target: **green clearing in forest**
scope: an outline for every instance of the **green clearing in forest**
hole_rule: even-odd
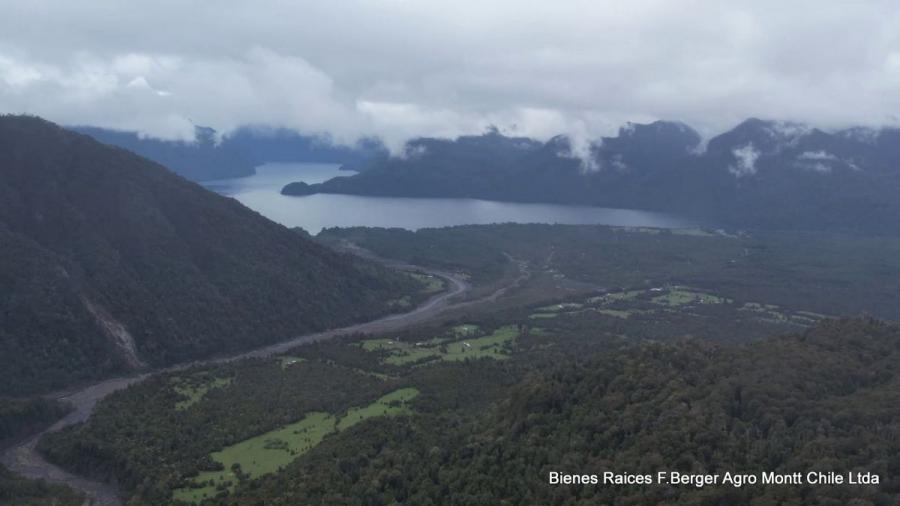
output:
[[[682,288],[674,288],[661,295],[655,297],[651,300],[658,304],[673,306],[681,306],[695,303],[706,304],[723,304],[721,303],[731,302],[727,299],[706,293],[694,291]]]
[[[480,337],[451,342],[446,339],[436,338],[423,342],[411,343],[390,339],[374,339],[362,341],[359,345],[368,351],[386,350],[389,354],[382,359],[382,363],[394,365],[403,365],[418,362],[426,362],[430,360],[458,361],[467,359],[488,358],[500,360],[508,358],[507,345],[513,342],[519,334],[516,325],[508,325],[495,330],[492,334]],[[464,327],[467,331],[473,333],[477,331],[477,327],[473,325],[454,327],[454,334],[460,336],[460,328]]]
[[[638,295],[644,293],[644,290],[631,290],[628,291],[609,293],[602,296],[602,300],[609,302],[614,301],[631,300],[637,298]]]
[[[174,408],[178,411],[182,411],[187,409],[198,402],[211,390],[215,388],[222,388],[231,384],[232,378],[213,378],[206,382],[195,384],[190,384],[189,381],[181,378],[174,378],[175,383],[174,390],[179,394],[187,398],[176,403]]]
[[[458,361],[470,358],[491,358],[497,360],[503,360],[509,358],[507,346],[519,336],[517,326],[509,325],[498,329],[490,335],[479,338],[445,344],[447,352],[441,355],[442,359],[448,361]]]
[[[471,324],[461,324],[453,327],[453,334],[459,337],[468,336],[472,335],[480,329],[479,325]]]
[[[822,319],[827,318],[827,315],[808,311],[790,311],[777,305],[752,302],[747,302],[741,307],[740,311],[756,313],[761,320],[778,324],[789,324],[799,326],[807,327],[815,324]]]
[[[584,305],[580,303],[562,303],[536,308],[539,313],[561,312],[566,311],[581,309]]]
[[[410,275],[424,285],[422,292],[430,294],[439,292],[444,290],[445,286],[443,280],[437,276],[417,273],[414,273]]]
[[[367,419],[380,416],[397,416],[411,413],[408,403],[420,393],[416,388],[403,388],[387,394],[367,406],[352,408],[341,418],[325,412],[313,412],[296,422],[240,442],[210,454],[211,459],[223,465],[224,470],[202,472],[189,481],[200,486],[196,488],[186,487],[174,490],[173,498],[194,504],[228,489],[232,489],[238,480],[237,471],[250,479],[276,472],[320,443],[327,435],[345,430]]]
[[[626,319],[638,313],[643,314],[652,313],[656,310],[646,309],[646,304],[650,303],[663,307],[670,312],[677,308],[686,306],[733,303],[730,299],[685,287],[676,287],[667,288],[639,289],[608,293],[589,297],[582,302],[566,302],[540,307],[528,317],[534,320],[555,318],[561,315],[575,315],[586,311],[590,311],[622,319]]]
[[[630,317],[631,313],[630,311],[609,309],[599,309],[595,311],[599,312],[598,313],[619,318],[626,319]]]
[[[398,346],[392,350],[390,355],[382,360],[382,363],[394,365],[402,365],[415,362],[423,361],[427,359],[437,359],[440,353],[435,347],[416,347],[403,343],[398,343]]]
[[[375,402],[364,407],[351,408],[337,423],[337,431],[343,431],[367,419],[378,416],[394,416],[408,414],[412,413],[407,404],[420,393],[416,388],[404,388],[392,392],[380,398]]]

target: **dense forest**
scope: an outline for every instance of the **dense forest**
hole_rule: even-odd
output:
[[[222,488],[210,490],[203,504],[518,504],[889,504],[900,491],[898,449],[900,327],[870,319],[827,320],[807,330],[748,342],[674,337],[665,341],[622,338],[615,329],[596,325],[596,321],[561,318],[540,322],[544,328],[520,326],[513,345],[492,358],[428,362],[383,346],[388,341],[363,335],[298,348],[281,358],[245,361],[157,377],[109,397],[86,425],[45,437],[40,446],[52,460],[83,473],[115,479],[131,492],[129,505],[165,504],[187,489],[196,473],[220,470],[211,453],[297,420],[311,412],[348,413],[348,409],[403,386],[420,390],[406,417],[374,417],[323,439],[275,471],[252,477],[251,461]],[[653,473],[670,470],[686,473],[737,473],[830,471],[876,473],[879,485],[843,487],[795,486],[698,487],[666,485],[632,486],[550,486],[547,473]],[[392,338],[409,343],[445,338],[462,327],[453,321],[446,327],[411,330]],[[464,325],[470,343],[493,332],[507,315]],[[214,379],[220,384],[184,407],[185,385],[211,385]]]
[[[0,506],[84,506],[84,498],[67,487],[56,485],[51,485],[39,480],[30,480],[19,477],[10,472],[0,464]]]
[[[13,439],[37,432],[42,428],[48,426],[68,413],[70,409],[68,406],[57,401],[39,397],[27,398],[8,398],[0,397],[0,447]]]
[[[185,140],[166,140],[143,136],[136,132],[120,131],[86,126],[72,127],[74,131],[88,135],[102,143],[123,148],[162,165],[190,180],[201,181],[254,175],[256,165],[239,151],[219,142],[213,129],[202,127],[195,127],[195,135],[193,139]]]
[[[283,473],[268,478],[225,504],[292,504],[298,501],[331,504],[624,504],[893,504],[900,491],[898,431],[900,396],[896,366],[900,344],[900,329],[870,320],[832,321],[805,333],[739,346],[716,346],[706,342],[647,344],[552,367],[512,388],[507,397],[486,414],[464,424],[436,427],[421,419],[402,424],[372,424],[297,463]],[[548,472],[597,473],[608,470],[623,473],[654,473],[660,469],[685,472],[866,471],[881,476],[880,486],[713,487],[665,486],[549,486]]]
[[[896,148],[900,133],[895,127],[876,130],[855,128],[830,133],[806,125],[750,119],[702,144],[700,135],[684,124],[660,121],[650,124],[628,124],[615,136],[594,141],[588,153],[574,154],[569,139],[560,136],[545,142],[506,136],[495,129],[481,136],[464,136],[453,140],[429,138],[413,139],[399,156],[374,160],[359,174],[312,185],[293,183],[282,189],[285,194],[337,193],[386,196],[475,198],[507,201],[579,204],[669,212],[688,217],[709,225],[787,230],[865,231],[897,234],[900,205],[894,197],[900,188],[900,155]]]
[[[369,319],[393,310],[390,301],[421,288],[416,280],[354,257],[339,254],[268,220],[231,199],[215,195],[152,162],[33,117],[3,116],[0,120],[0,307],[0,394],[26,394],[46,391],[147,365],[154,366],[251,347],[298,334]]]

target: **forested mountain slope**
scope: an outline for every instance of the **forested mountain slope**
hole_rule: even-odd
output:
[[[900,440],[896,436],[900,419],[900,379],[895,365],[900,351],[900,328],[872,320],[832,320],[802,333],[740,345],[716,345],[702,339],[672,343],[644,343],[549,368],[514,387],[494,409],[466,424],[447,416],[440,431],[431,423],[369,424],[330,449],[301,460],[230,500],[220,500],[214,504],[292,504],[300,502],[357,505],[419,504],[423,505],[522,504],[592,505],[597,504],[637,505],[894,504],[900,489]],[[722,485],[699,487],[692,485],[549,485],[549,472],[601,475],[605,472],[655,475],[660,471],[696,474],[825,472],[874,474],[880,478],[878,485]]]
[[[712,226],[797,230],[851,230],[895,234],[900,231],[900,202],[894,197],[900,190],[900,153],[897,149],[900,130],[855,128],[831,133],[805,125],[750,119],[703,144],[700,135],[685,124],[661,121],[645,125],[629,124],[616,136],[599,139],[577,154],[567,137],[556,137],[544,143],[526,138],[508,137],[495,130],[480,136],[464,136],[454,140],[423,138],[411,140],[402,155],[373,161],[359,174],[312,185],[293,183],[282,189],[285,194],[335,193],[414,197],[456,197],[528,202],[543,202],[641,209],[676,213]]]
[[[370,318],[388,311],[388,300],[407,292],[413,281],[370,264],[338,254],[268,220],[231,199],[218,196],[148,160],[33,117],[2,116],[0,124],[0,394],[23,394],[43,391],[149,364],[160,365],[245,348],[301,333]]]
[[[71,129],[91,136],[103,143],[124,148],[163,165],[186,178],[195,181],[205,181],[254,175],[256,166],[269,162],[300,162],[346,164],[356,167],[373,159],[383,159],[387,157],[387,149],[376,139],[364,139],[351,146],[337,145],[332,138],[324,135],[304,135],[288,129],[259,126],[243,126],[219,138],[215,130],[207,127],[195,127],[195,137],[191,140],[168,140],[142,136],[137,132],[116,130],[87,126],[78,126]]]
[[[214,131],[209,128],[195,127],[195,139],[189,141],[167,140],[144,137],[135,132],[122,131],[86,126],[73,127],[76,132],[87,134],[103,143],[123,148],[161,164],[188,179],[201,181],[253,175],[255,164],[238,150],[217,142]]]

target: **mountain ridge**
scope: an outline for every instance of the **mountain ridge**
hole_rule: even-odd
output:
[[[376,139],[362,139],[352,146],[339,145],[328,134],[304,135],[289,129],[260,126],[243,126],[220,137],[213,128],[196,126],[193,140],[167,140],[145,136],[137,132],[88,126],[72,126],[71,130],[88,135],[103,143],[123,148],[156,162],[193,181],[206,181],[255,175],[255,167],[268,162],[300,162],[313,163],[362,164],[370,159],[387,157],[387,149]]]
[[[532,139],[507,137],[494,130],[478,137],[466,136],[453,140],[421,138],[408,142],[404,155],[373,161],[361,173],[313,185],[289,184],[281,192],[288,195],[328,193],[413,197],[451,197],[631,208],[680,214],[711,225],[724,227],[830,230],[858,229],[878,233],[900,233],[900,206],[892,196],[900,190],[900,130],[894,128],[868,129],[860,127],[829,132],[801,124],[752,118],[715,137],[704,146],[699,133],[683,123],[660,121],[644,125],[631,123],[620,129],[618,135],[592,143],[587,159],[576,159],[571,141],[562,135],[542,143]]]
[[[0,348],[5,394],[37,393],[147,365],[158,366],[269,343],[288,336],[369,319],[390,312],[389,299],[407,293],[413,286],[407,277],[345,254],[339,254],[259,215],[232,199],[216,195],[148,160],[33,117],[1,116],[0,121],[0,255]]]

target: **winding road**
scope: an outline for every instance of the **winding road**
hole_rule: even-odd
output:
[[[449,301],[471,289],[471,285],[459,276],[453,273],[404,264],[393,263],[391,267],[426,272],[444,279],[449,283],[449,289],[432,297],[414,309],[406,313],[389,315],[380,319],[345,327],[302,336],[232,356],[214,358],[177,365],[136,376],[113,378],[58,396],[57,399],[74,405],[73,411],[47,429],[3,450],[0,454],[0,463],[17,474],[34,479],[43,479],[47,482],[66,485],[83,493],[87,498],[87,504],[95,506],[121,506],[122,502],[118,490],[114,485],[89,479],[72,474],[46,461],[36,450],[37,443],[42,435],[87,420],[98,402],[111,393],[143,380],[150,376],[179,370],[196,365],[226,362],[251,357],[266,357],[284,352],[296,346],[332,338],[336,336],[351,333],[377,333],[395,331],[423,322],[448,309],[457,306]]]

